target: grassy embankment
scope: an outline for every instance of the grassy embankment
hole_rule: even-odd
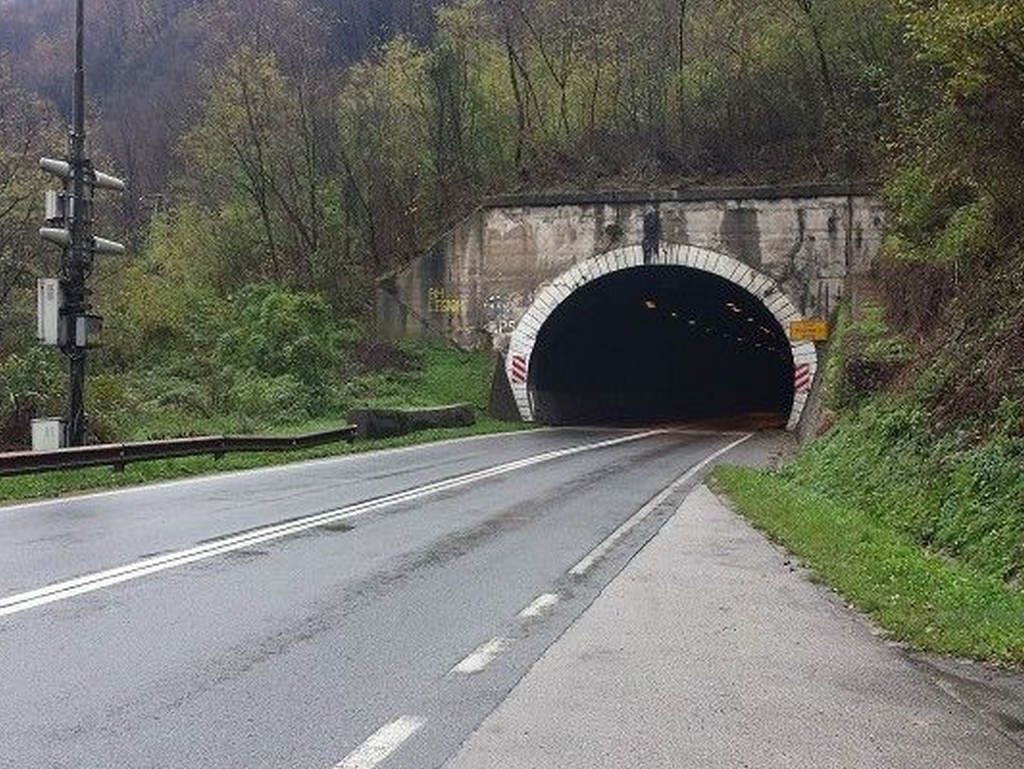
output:
[[[967,361],[983,348],[988,356],[1004,357],[999,345],[982,346],[965,333],[962,344],[923,355],[917,350],[901,375],[873,395],[857,393],[857,377],[891,357],[900,345],[884,344],[887,333],[875,315],[846,339],[834,339],[828,377],[830,392],[843,394],[838,424],[783,469],[770,471],[722,467],[714,479],[742,514],[800,558],[824,581],[876,622],[893,638],[914,648],[1024,667],[1024,435],[1018,386],[1011,369],[993,380],[1000,389],[978,409],[979,392],[962,390]],[[1004,320],[984,321],[979,339],[997,338],[991,327],[1004,325]]]
[[[817,491],[797,468],[773,473],[728,467],[717,470],[714,478],[742,514],[800,558],[823,581],[881,626],[889,637],[917,649],[1024,667],[1024,591],[929,549],[859,505],[836,494]]]
[[[219,472],[248,469],[474,435],[522,429],[523,424],[496,420],[485,414],[494,360],[488,351],[466,353],[450,348],[417,346],[410,348],[419,365],[411,370],[384,371],[366,375],[352,382],[353,390],[364,394],[358,404],[384,407],[427,406],[469,402],[477,408],[477,423],[469,427],[424,431],[395,438],[337,443],[309,449],[277,453],[249,453],[233,454],[217,459],[209,455],[170,460],[159,460],[129,465],[122,473],[103,467],[0,479],[0,502],[59,496],[83,491],[123,487]],[[287,425],[277,425],[266,431],[273,434],[291,434],[330,429],[346,422],[346,414],[340,413],[335,417],[325,417]]]

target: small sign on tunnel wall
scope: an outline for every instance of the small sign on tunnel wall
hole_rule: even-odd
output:
[[[828,324],[826,320],[818,318],[811,318],[791,322],[789,325],[789,336],[792,341],[827,341],[829,334]]]

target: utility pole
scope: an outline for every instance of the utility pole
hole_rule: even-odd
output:
[[[72,206],[70,258],[64,260],[63,269],[65,306],[66,316],[73,317],[83,315],[88,309],[85,281],[91,271],[92,254],[86,249],[86,237],[91,238],[91,215],[85,197],[85,176],[88,170],[88,161],[85,156],[84,39],[84,0],[76,0],[75,37],[75,63],[73,97],[73,120],[70,141],[70,157],[72,176]],[[79,347],[70,340],[64,351],[69,358],[70,380],[66,420],[67,440],[69,446],[81,446],[84,442],[84,399],[86,368],[86,346]]]
[[[63,247],[61,275],[53,306],[44,306],[44,287],[40,281],[39,327],[57,327],[56,337],[44,338],[42,330],[39,337],[43,343],[59,346],[69,361],[70,383],[62,444],[72,446],[83,445],[85,437],[85,416],[84,405],[87,353],[91,336],[101,328],[103,318],[89,314],[89,291],[86,285],[96,253],[122,254],[125,249],[121,244],[92,236],[92,196],[95,187],[121,191],[126,186],[122,180],[94,170],[85,148],[84,0],[76,0],[75,27],[75,59],[72,124],[69,140],[69,151],[65,160],[42,158],[39,163],[42,169],[63,179],[64,190],[60,194],[49,192],[46,197],[46,220],[51,226],[40,229],[41,238]],[[57,313],[56,323],[44,323],[44,314]]]

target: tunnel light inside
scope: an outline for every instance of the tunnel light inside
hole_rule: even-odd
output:
[[[657,308],[656,302],[652,299],[648,299],[644,303],[647,308],[653,310]]]

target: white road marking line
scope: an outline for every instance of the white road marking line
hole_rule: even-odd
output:
[[[599,560],[608,553],[621,538],[644,519],[675,491],[690,480],[711,462],[752,437],[752,432],[710,455],[694,466],[659,493],[592,550],[567,572],[574,577],[585,574]]]
[[[419,730],[427,722],[423,718],[405,715],[385,725],[368,738],[355,750],[340,762],[334,765],[333,769],[371,769],[386,759]]]
[[[555,605],[560,599],[559,594],[549,593],[541,595],[519,613],[519,618],[524,619],[538,616],[546,610]]]
[[[149,491],[237,478],[257,474],[299,470],[320,465],[342,463],[384,455],[394,455],[462,443],[475,442],[490,438],[524,435],[558,430],[562,431],[576,428],[563,428],[543,427],[502,433],[491,433],[469,436],[407,446],[346,454],[269,466],[232,471],[216,472],[198,476],[78,494],[72,492],[66,496],[48,499],[40,499],[14,503],[0,502],[0,514],[48,505],[57,505],[112,496],[136,494]]]
[[[310,529],[348,519],[542,463],[581,453],[623,444],[663,434],[666,430],[652,430],[603,441],[556,450],[498,465],[360,503],[235,535],[179,551],[173,552],[16,594],[0,599],[0,617],[97,590],[165,570],[295,534]]]
[[[472,674],[480,672],[502,652],[510,643],[507,638],[497,637],[481,645],[463,660],[451,669],[450,674]]]

